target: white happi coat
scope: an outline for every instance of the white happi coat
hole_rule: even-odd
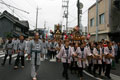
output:
[[[115,55],[114,48],[112,46],[112,51],[110,51],[108,47],[104,47],[104,53],[105,55],[110,54],[112,54],[113,58]],[[112,59],[109,59],[105,58],[106,65],[107,64],[111,64],[112,63]]]
[[[93,55],[93,51],[91,51],[90,47],[87,47],[87,56],[89,56],[89,57]],[[89,58],[88,63],[89,64],[93,63],[93,58],[91,58],[93,57]]]
[[[25,51],[28,52],[28,47],[29,41],[25,40]]]
[[[37,43],[33,40],[32,39],[29,43],[29,52],[31,55],[31,64],[34,65],[35,65],[35,57],[36,53],[34,52],[37,52],[37,60],[36,65],[40,65],[41,61],[40,60],[40,54],[42,50],[42,41],[40,40],[39,39]]]
[[[63,46],[63,45],[62,43],[60,47],[58,43],[56,47],[56,48],[60,48],[60,50]],[[56,53],[58,54],[59,53],[58,49]]]
[[[66,51],[64,46],[63,46],[60,51],[56,57],[62,60],[60,61],[63,63],[71,63],[71,56],[74,54],[70,46],[69,45],[68,56],[67,55]],[[68,60],[68,62],[65,61]]]
[[[74,47],[71,47],[71,48],[73,52],[74,53],[78,55],[79,55],[81,51],[80,52],[80,47],[77,47],[76,51]],[[78,61],[78,58],[76,57],[74,57],[74,60],[77,61]],[[73,58],[72,56],[71,61],[73,61]]]
[[[47,47],[50,52],[50,44],[52,43],[48,42]]]
[[[90,47],[87,47],[87,56],[91,56],[92,54]]]
[[[102,49],[102,54],[104,55],[104,47],[100,49]],[[103,63],[104,61],[105,63],[105,56],[102,57],[102,58]]]
[[[21,51],[18,53],[18,55],[23,56],[24,56],[25,52],[24,54],[25,50],[25,41],[21,42],[19,39],[18,43],[17,47],[18,45],[17,50]]]
[[[81,51],[80,47],[79,49],[78,47],[78,51],[79,53],[78,58],[81,58],[78,60],[77,65],[78,63],[78,67],[83,68],[87,67],[86,66],[86,60],[85,61],[79,60],[81,59],[87,59],[87,48],[85,46],[84,51]]]
[[[7,42],[9,42],[8,40],[5,44],[4,48],[3,49],[7,51],[5,53],[9,55],[12,55],[13,47],[13,42],[9,43]]]
[[[54,42],[50,42],[50,51],[55,51],[56,45],[56,43]]]
[[[46,42],[42,42],[42,54],[47,54],[47,44],[49,44],[45,41]]]
[[[99,53],[95,47],[93,50],[93,54],[97,56],[98,55],[100,55],[101,59],[102,57],[102,49],[100,47],[100,51]],[[94,59],[93,62],[95,64],[102,64],[102,60],[98,60]]]
[[[13,40],[13,49],[16,50],[17,50],[18,44],[18,40]]]

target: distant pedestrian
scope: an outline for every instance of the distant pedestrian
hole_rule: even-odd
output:
[[[9,55],[9,65],[11,65],[12,54],[14,53],[13,46],[12,37],[10,37],[9,37],[7,42],[6,40],[6,42],[3,49],[5,52],[5,56],[2,64],[0,65],[5,65],[6,60]]]
[[[22,34],[19,38],[18,44],[17,47],[17,57],[15,61],[14,69],[18,69],[19,64],[20,62],[20,58],[21,60],[21,68],[24,68],[25,65],[24,60],[25,49],[25,45],[24,36]]]

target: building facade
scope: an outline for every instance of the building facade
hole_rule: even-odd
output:
[[[22,21],[18,19],[18,18],[6,11],[4,11],[0,16],[0,40],[1,42],[2,38],[6,38],[8,34],[9,35],[10,35],[14,37],[19,37],[19,35],[23,35],[23,36],[27,37],[29,33],[29,25],[28,21]]]
[[[116,41],[120,39],[116,39],[115,36],[112,35],[115,35],[116,32],[114,31],[118,30],[120,24],[119,23],[120,19],[119,16],[120,18],[119,9],[118,11],[114,4],[114,1],[116,0],[99,0],[98,5],[98,40],[100,41],[102,39],[112,40]],[[92,34],[91,35],[90,41],[91,39],[92,41],[95,40],[96,32],[96,3],[92,5],[88,10],[88,33]],[[116,31],[119,32],[120,32],[120,31]]]

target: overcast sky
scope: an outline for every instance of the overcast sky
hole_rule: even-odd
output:
[[[31,13],[29,14],[27,14],[23,12],[19,11],[15,9],[14,10],[14,15],[18,17],[22,20],[28,20],[30,25],[31,30],[32,29],[36,28],[32,26],[35,26],[36,20],[36,8],[37,6],[42,9],[39,10],[38,24],[38,28],[42,28],[44,27],[44,23],[46,20],[47,24],[46,22],[47,29],[49,26],[49,29],[54,29],[54,24],[57,24],[63,22],[64,25],[65,21],[65,20],[62,19],[63,12],[62,5],[62,0],[2,0],[6,3],[21,9],[27,11]],[[69,27],[73,27],[77,25],[77,8],[76,6],[77,0],[68,0],[70,1],[69,4]],[[87,20],[88,16],[87,11],[90,6],[95,3],[96,0],[80,0],[83,4],[84,6],[82,10],[83,10],[82,19],[82,24],[83,26],[87,26]],[[9,12],[13,14],[13,11],[9,10],[5,5],[0,4],[0,12],[3,12],[4,10],[8,10]],[[13,9],[12,7],[11,9]]]

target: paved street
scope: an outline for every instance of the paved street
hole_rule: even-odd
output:
[[[13,69],[14,61],[16,58],[16,54],[14,54],[12,60],[12,65],[8,65],[8,58],[5,66],[0,66],[0,71],[1,75],[0,76],[0,80],[32,80],[30,76],[30,61],[28,61],[25,57],[25,67],[24,69],[20,68],[17,70],[15,70]],[[61,63],[57,63],[53,61],[49,62],[51,61],[42,61],[38,74],[37,78],[39,79],[37,80],[65,80],[62,76],[62,65]],[[88,73],[85,71],[84,72],[84,80],[107,80],[109,79],[104,79],[96,78],[92,75]],[[79,80],[79,79],[76,75],[70,74],[70,71],[69,74],[70,80]],[[0,63],[2,62],[4,55],[1,51],[0,54]],[[114,79],[112,80],[118,80],[116,79],[118,78]]]
[[[8,65],[8,60],[5,66],[0,66],[0,71],[1,75],[0,76],[0,80],[31,80],[30,73],[30,61],[28,61],[27,58],[25,64],[26,64],[24,69],[19,68],[18,70],[14,70],[13,67],[14,63],[14,59],[16,58],[13,54],[12,65]],[[38,80],[64,80],[64,79],[61,74],[62,74],[62,64],[60,63],[45,61],[44,60],[41,64],[39,72],[37,78],[38,76]],[[79,78],[75,75],[73,75],[69,74],[70,78],[70,80],[79,80]],[[92,80],[97,80],[93,78],[88,76],[85,74],[84,73],[85,79],[83,80],[89,80],[87,79]],[[2,53],[0,53],[0,63],[2,62],[3,58]]]
[[[58,80],[120,80],[120,21],[120,0],[0,0],[0,80]],[[48,56],[56,59],[48,59],[47,60]],[[27,59],[31,57],[32,61]],[[71,61],[70,67],[68,65]],[[70,70],[74,71],[73,74]],[[28,52],[30,54],[24,54]],[[10,60],[12,56],[12,61]]]

